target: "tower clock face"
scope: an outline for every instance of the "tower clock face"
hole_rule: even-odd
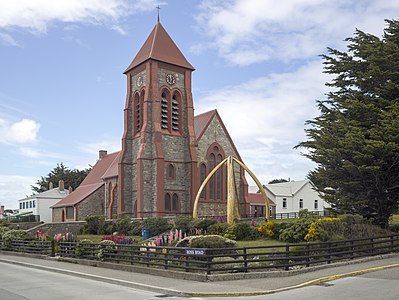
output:
[[[176,80],[175,76],[172,74],[167,74],[166,77],[166,82],[170,85],[171,85],[175,84]]]
[[[139,76],[136,81],[136,83],[137,87],[141,87],[143,84],[143,80],[142,76]]]

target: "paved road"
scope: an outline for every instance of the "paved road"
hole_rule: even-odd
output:
[[[56,273],[3,263],[0,263],[0,300],[76,300],[92,300],[113,299],[111,300],[127,299],[150,300],[161,299],[164,295],[155,293],[97,281]],[[166,299],[178,299],[180,298],[169,297]]]
[[[132,288],[67,275],[29,268],[22,266],[0,263],[0,300],[44,300],[48,299],[71,300],[76,299],[89,300],[114,299],[112,300],[127,299],[152,300],[165,298],[173,300],[182,299],[163,294],[139,290]],[[370,299],[399,300],[399,268],[391,268],[354,277],[349,277],[328,282],[280,292],[272,294],[256,296],[235,297],[234,299],[245,299],[256,300],[261,299],[272,300],[293,299],[297,300],[328,299],[360,299],[365,300]],[[193,297],[197,300],[208,299],[222,300],[233,299],[230,297],[214,297],[210,298],[200,297]]]
[[[243,299],[256,300],[260,299],[273,300],[288,300],[292,299],[299,300],[304,300],[337,299],[341,300],[352,299],[373,300],[377,300],[381,299],[386,300],[395,300],[399,299],[399,268],[393,268],[369,273],[354,277],[349,277],[295,289],[280,292],[272,294],[248,297],[240,297],[237,299]],[[210,299],[224,300],[231,299],[231,297],[214,297],[206,299],[212,300]]]

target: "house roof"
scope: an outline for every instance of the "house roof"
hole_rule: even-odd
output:
[[[20,201],[25,201],[31,199],[38,199],[42,198],[51,199],[61,199],[67,196],[69,192],[67,191],[69,190],[65,189],[62,191],[60,191],[58,187],[36,194],[32,195],[28,197],[17,200]]]
[[[215,115],[217,111],[216,112],[216,109],[209,111],[198,115],[194,117],[194,129],[197,142],[200,138],[201,138],[212,119]]]
[[[237,157],[241,162],[242,160],[237,149],[226,128],[218,112],[216,109],[209,111],[201,114],[194,117],[194,129],[197,143],[199,141],[205,132],[213,118],[217,118],[226,136],[230,142],[234,150],[238,157]]]
[[[265,204],[263,197],[261,193],[248,193],[248,202],[251,204]],[[268,200],[269,205],[274,206],[276,205],[269,197]]]
[[[93,183],[95,184],[90,184],[82,186],[81,184],[75,191],[74,191],[66,197],[52,206],[50,207],[53,208],[71,206],[75,205],[82,201],[97,190],[102,186],[105,184],[103,183]]]
[[[295,181],[285,182],[280,183],[268,184],[265,186],[267,190],[271,192],[273,195],[278,196],[290,196],[294,195],[302,189],[307,183],[311,183],[310,180],[303,180],[299,181]]]
[[[104,185],[103,177],[106,176],[110,177],[117,176],[117,158],[120,152],[120,151],[106,155],[99,160],[97,162],[92,168],[90,172],[82,182],[78,188],[66,197],[51,207],[53,208],[57,207],[72,206],[78,204],[101,187]],[[116,169],[116,176],[115,174],[115,168]]]
[[[133,60],[125,71],[125,74],[132,69],[137,66],[141,64],[149,59],[152,59],[164,62],[183,67],[189,69],[194,70],[194,67],[189,63],[168,34],[159,21],[157,23],[145,42]]]
[[[113,177],[117,177],[118,175],[118,163],[121,152],[122,151],[119,151],[109,155],[113,155],[114,159],[112,161],[110,165],[103,175],[102,174],[102,179],[112,178]],[[111,158],[110,159],[111,161]]]

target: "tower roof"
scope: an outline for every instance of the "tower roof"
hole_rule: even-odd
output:
[[[145,42],[133,60],[124,73],[126,73],[135,67],[149,59],[152,59],[172,64],[183,67],[189,69],[194,70],[194,68],[187,60],[181,52],[163,27],[159,21],[157,23]]]

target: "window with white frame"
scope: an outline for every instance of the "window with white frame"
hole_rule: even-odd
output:
[[[282,203],[282,208],[287,208],[287,199],[285,198],[281,199],[283,200]]]
[[[299,199],[299,208],[302,209],[303,209],[303,199]]]
[[[318,208],[318,200],[314,200],[314,209],[317,210]]]

